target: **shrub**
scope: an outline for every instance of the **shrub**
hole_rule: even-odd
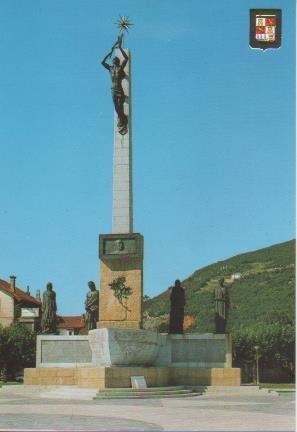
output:
[[[36,335],[20,323],[17,323],[5,328],[0,327],[0,370],[6,369],[8,376],[14,377],[15,374],[26,367],[32,367],[35,365],[36,347]]]

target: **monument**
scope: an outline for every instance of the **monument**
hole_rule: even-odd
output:
[[[56,294],[54,290],[53,291],[53,286],[51,282],[48,282],[46,291],[43,293],[42,310],[41,326],[41,330],[43,334],[54,334],[56,331],[57,321],[56,310],[57,312],[56,298]]]
[[[228,287],[224,283],[224,277],[219,282],[218,286],[214,290],[215,312],[215,334],[226,334],[226,326],[228,314],[229,304]]]
[[[99,239],[100,279],[100,299],[98,328],[115,328],[138,329],[142,327],[143,268],[143,238],[141,234],[133,232],[133,206],[132,173],[132,112],[131,79],[132,68],[131,63],[131,54],[129,50],[123,48],[124,33],[132,25],[126,17],[121,18],[118,23],[120,34],[116,42],[101,63],[109,72],[112,84],[112,97],[115,109],[114,118],[114,143],[113,176],[112,234],[100,234]],[[121,288],[131,288],[123,303],[111,288],[120,283],[124,284]]]
[[[170,300],[171,306],[170,310],[169,331],[170,334],[183,334],[184,311],[185,301],[185,294],[184,289],[181,285],[180,281],[176,280],[174,285],[171,289]]]
[[[25,384],[51,385],[76,385],[80,387],[92,387],[102,391],[107,388],[130,387],[135,384],[135,380],[143,377],[148,387],[159,387],[169,385],[193,386],[198,385],[240,385],[240,369],[232,368],[232,349],[230,336],[223,334],[182,334],[182,326],[185,298],[183,289],[177,280],[172,295],[172,319],[171,334],[160,334],[156,331],[142,330],[143,264],[143,236],[133,231],[132,164],[132,110],[131,87],[131,52],[124,47],[124,33],[131,25],[127,17],[121,17],[118,22],[120,33],[109,53],[104,57],[102,64],[109,72],[112,84],[112,99],[114,106],[114,136],[112,233],[99,235],[100,283],[99,316],[95,329],[94,314],[90,312],[89,335],[73,336],[64,336],[42,335],[37,337],[37,353],[36,368],[25,369],[24,380]],[[94,285],[85,304],[88,311],[89,300],[95,300]]]
[[[85,304],[85,309],[86,313],[85,316],[86,326],[88,330],[91,330],[96,328],[97,320],[98,322],[99,298],[99,294],[93,281],[89,281],[88,286],[90,290],[87,294]]]

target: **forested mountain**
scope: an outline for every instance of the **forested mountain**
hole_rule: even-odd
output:
[[[213,291],[220,278],[224,277],[229,286],[230,308],[227,329],[233,336],[234,355],[235,363],[240,357],[246,361],[252,358],[253,344],[261,344],[262,350],[262,362],[271,361],[272,357],[277,360],[283,358],[282,365],[289,362],[292,369],[295,329],[295,240],[290,241],[255,251],[238,255],[197,270],[182,283],[186,290],[186,300],[185,315],[192,317],[192,325],[187,331],[204,332],[214,332],[214,310]],[[166,331],[169,309],[169,291],[167,290],[157,296],[144,302],[145,324],[147,328],[151,327],[150,322],[156,322],[155,327],[162,331]]]

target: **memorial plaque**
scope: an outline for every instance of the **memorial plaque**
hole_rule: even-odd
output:
[[[104,234],[99,236],[99,257],[104,260],[122,258],[126,257],[133,258],[142,258],[143,254],[143,237],[139,234],[132,233],[134,234]]]
[[[131,239],[127,238],[122,238],[124,239],[105,239],[103,247],[104,249],[104,254],[135,254],[137,250],[136,246],[136,242],[135,238]]]
[[[41,363],[48,363],[46,364],[55,363],[91,363],[92,359],[92,356],[88,340],[80,340],[72,338],[58,340],[60,339],[56,338],[56,340],[42,340],[41,345]]]

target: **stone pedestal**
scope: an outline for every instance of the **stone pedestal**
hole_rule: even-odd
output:
[[[37,347],[36,368],[58,367],[65,368],[71,367],[136,366],[174,367],[187,368],[232,368],[232,346],[231,335],[203,334],[187,334],[183,335],[173,334],[159,334],[158,332],[139,329],[121,329],[103,328],[89,331],[88,335],[82,336],[38,335],[37,340]]]
[[[241,382],[241,370],[238,368],[190,368],[168,367],[93,367],[87,368],[77,367],[67,368],[54,367],[50,368],[26,368],[24,371],[24,385],[71,385],[86,388],[95,388],[98,390],[109,388],[131,388],[131,377],[136,375],[144,377],[148,387],[156,387],[180,385],[185,386],[240,386]]]
[[[99,241],[100,247],[99,255],[100,261],[100,292],[99,315],[99,321],[96,328],[109,328],[140,329],[142,326],[142,309],[143,287],[143,237],[139,234],[106,234],[101,236]],[[126,299],[121,302],[115,297],[114,293],[109,284],[121,277],[125,278],[125,286],[131,288],[131,295]]]
[[[107,329],[96,329],[89,332],[88,336],[52,336],[41,335],[37,337],[37,353],[36,368],[25,369],[24,378],[24,384],[53,385],[76,385],[80,387],[91,387],[99,389],[121,387],[131,388],[131,376],[143,376],[149,387],[154,387],[172,385],[185,385],[190,386],[203,385],[226,386],[239,386],[241,382],[240,368],[232,368],[231,355],[231,337],[227,335],[199,334],[173,335],[160,334],[156,332],[141,330]]]
[[[92,354],[92,363],[97,366],[152,366],[158,354],[160,342],[160,336],[157,332],[142,330],[101,328],[103,329],[90,330],[88,336]]]

